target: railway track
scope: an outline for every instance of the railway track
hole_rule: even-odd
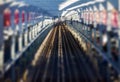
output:
[[[46,74],[47,68],[49,64],[48,64],[50,60],[51,55],[50,57],[50,55],[52,50],[52,48],[55,48],[53,46],[55,45],[53,45],[55,34],[56,29],[52,29],[52,30],[48,38],[48,40],[43,48],[41,54],[40,52],[40,56],[39,61],[36,62],[40,64],[37,65],[37,67],[32,80],[31,82],[35,82],[44,81],[44,78],[46,78]],[[43,76],[43,74],[44,74],[44,75]]]
[[[77,75],[75,76],[81,76],[76,79],[79,79],[75,82],[83,81],[81,82],[99,82],[100,81],[97,74],[92,74],[96,72],[90,68],[88,62],[86,62],[86,60],[83,55],[86,55],[83,53],[82,52],[78,43],[69,31],[66,29],[65,31],[67,39],[66,45],[67,43],[69,45],[67,49],[70,49],[66,51],[69,51],[71,54],[71,61],[75,62],[74,63],[75,65],[71,67],[77,67],[73,69],[75,70],[73,71],[77,71],[73,73],[76,73]],[[78,72],[80,74],[77,74]],[[73,60],[72,59],[73,57]]]
[[[75,38],[72,35],[66,27],[66,25],[62,23],[52,29],[51,34],[49,36],[48,41],[47,39],[46,45],[42,50],[41,55],[38,62],[40,64],[37,67],[36,72],[31,82],[99,82],[101,81],[99,77],[96,72],[92,69],[88,62],[87,62],[83,52],[81,50],[79,44]]]

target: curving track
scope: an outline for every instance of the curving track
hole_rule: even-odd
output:
[[[90,67],[90,63],[87,62],[83,52],[81,50],[79,44],[75,38],[72,35],[66,27],[67,26],[63,23],[60,23],[59,25],[52,29],[52,30],[45,47],[43,49],[41,53],[40,53],[41,55],[38,62],[39,64],[39,66],[37,66],[36,72],[31,82],[99,82],[101,81],[97,74],[93,69],[91,65]]]

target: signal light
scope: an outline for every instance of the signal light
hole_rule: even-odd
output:
[[[17,9],[14,14],[14,23],[17,24],[19,23],[19,11]]]
[[[4,27],[9,27],[11,24],[11,19],[10,21],[11,17],[10,18],[11,14],[11,13],[9,9],[5,9],[3,17],[4,17],[3,21],[4,19]]]
[[[26,12],[22,11],[22,23],[26,22],[25,21],[25,13]]]

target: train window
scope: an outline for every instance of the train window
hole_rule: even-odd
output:
[[[5,9],[4,13],[3,17],[4,15],[4,27],[9,27],[11,24],[11,16],[10,18],[11,13],[9,9]]]
[[[22,11],[22,23],[26,22],[25,21],[25,11]]]
[[[19,11],[17,10],[15,10],[14,15],[14,23],[17,24],[19,23]]]

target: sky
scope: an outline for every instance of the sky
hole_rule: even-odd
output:
[[[62,10],[66,7],[80,0],[22,0],[24,1],[29,4],[31,4],[39,7],[43,9],[48,11],[50,13],[55,16],[59,16],[62,12],[61,10]],[[21,1],[21,0],[20,0],[20,1]]]

